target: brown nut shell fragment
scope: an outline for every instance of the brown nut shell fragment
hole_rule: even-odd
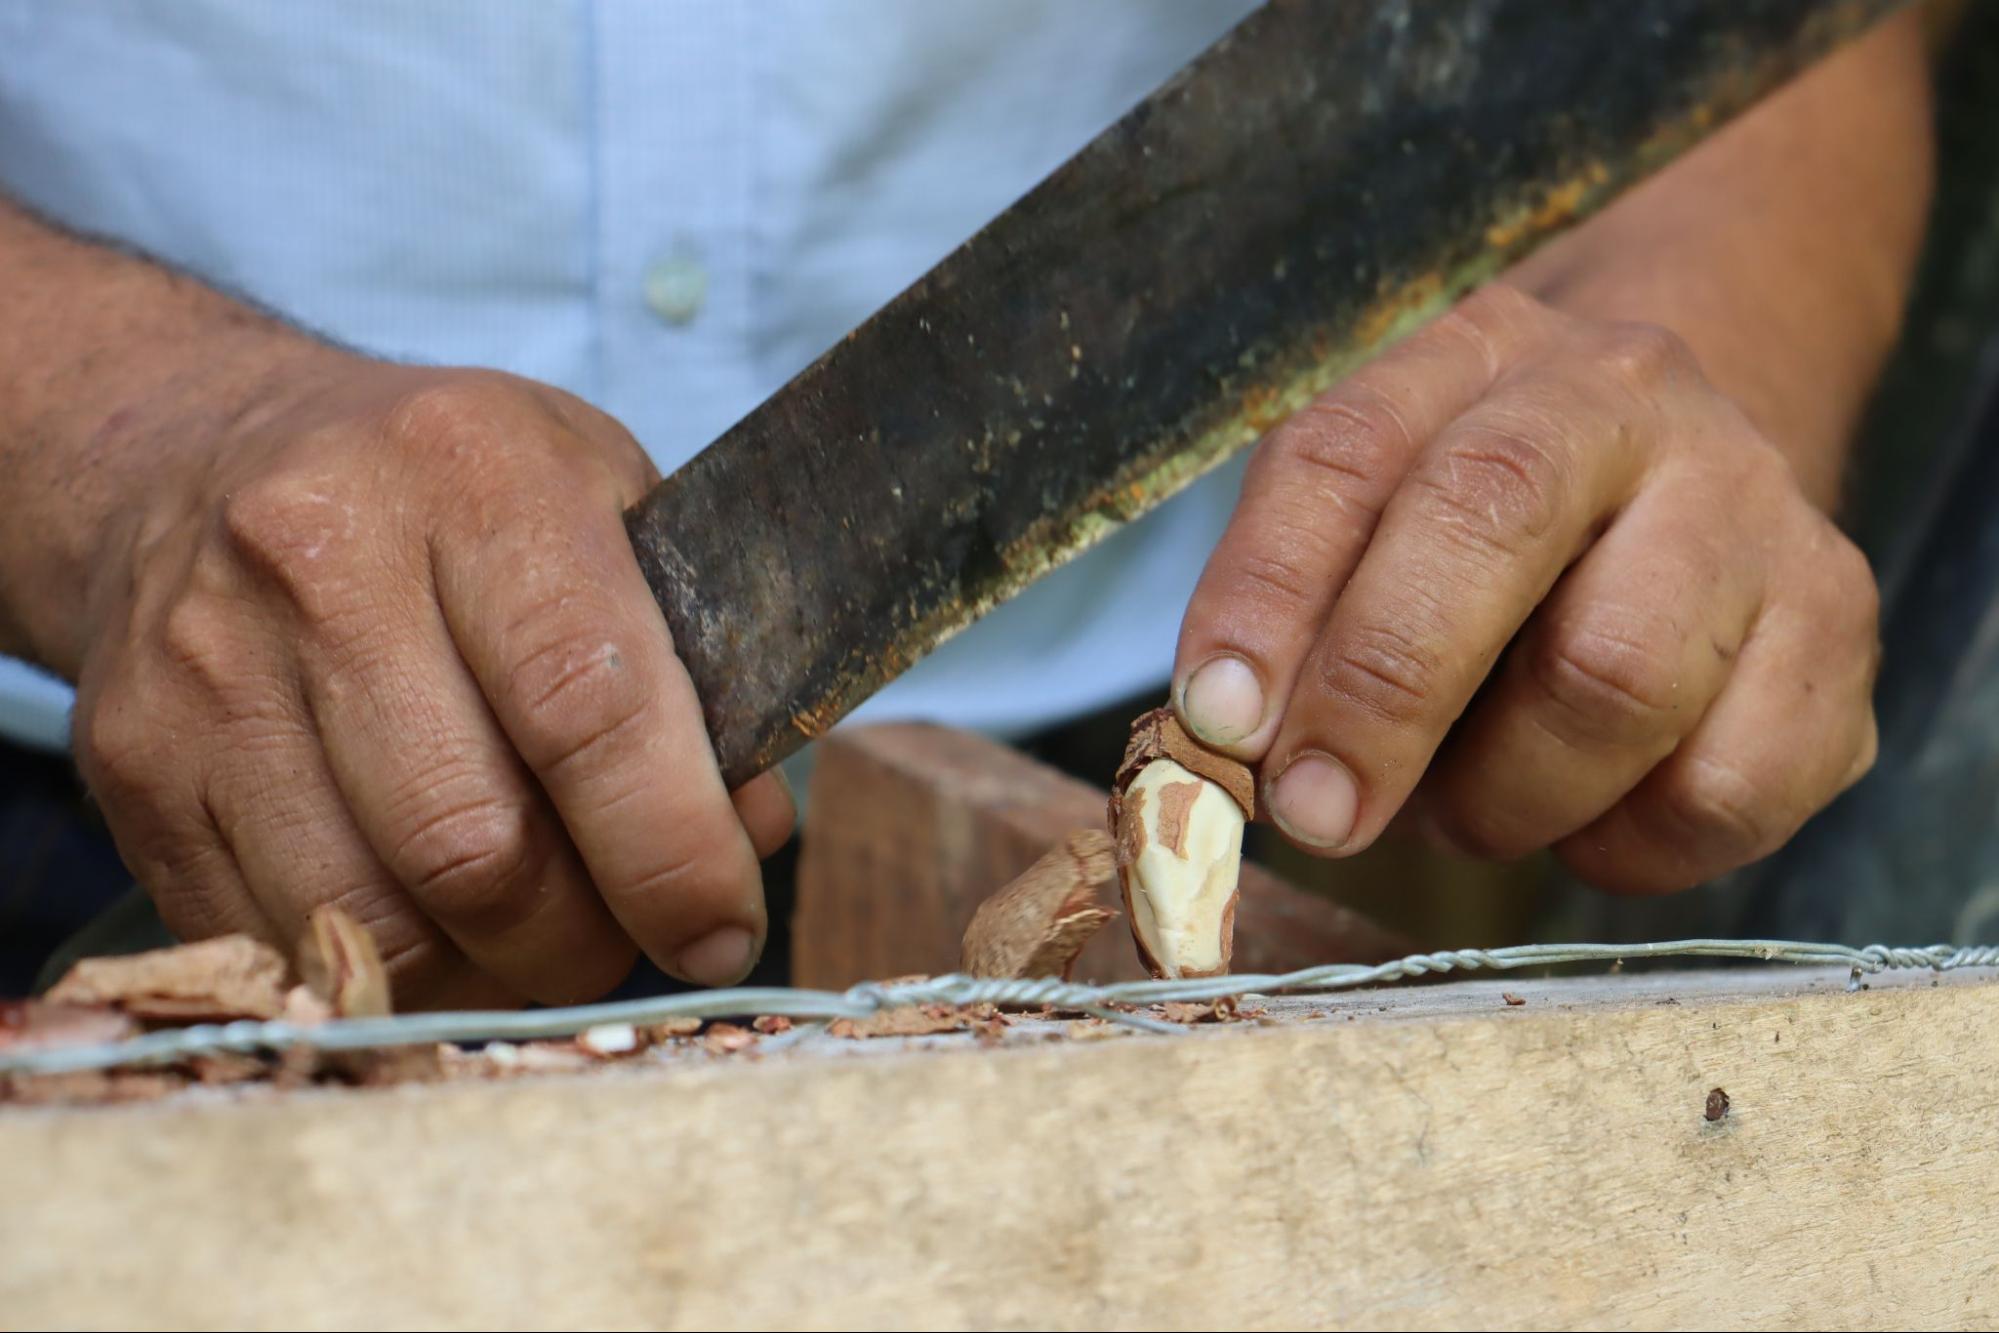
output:
[[[1117,914],[1100,901],[1100,891],[1114,875],[1116,859],[1110,837],[1099,830],[1086,829],[1073,832],[1017,877],[982,903],[964,933],[960,969],[980,978],[1067,977],[1079,953],[1098,929]]]
[[[1111,823],[1116,828],[1118,799],[1148,764],[1159,758],[1171,759],[1186,769],[1219,785],[1239,804],[1246,820],[1255,819],[1255,781],[1251,768],[1237,760],[1204,747],[1183,729],[1170,707],[1160,707],[1135,718],[1126,752],[1112,782]]]
[[[1231,963],[1237,901],[1241,827],[1254,813],[1254,776],[1245,764],[1201,747],[1180,726],[1170,709],[1160,708],[1138,718],[1112,788],[1108,812],[1115,839],[1121,894],[1140,960],[1154,977],[1183,978],[1226,974]]]
[[[300,940],[297,963],[302,982],[341,1018],[388,1016],[392,1011],[390,984],[378,949],[367,929],[338,907],[324,906],[309,914],[307,934]]]
[[[139,1026],[131,1016],[108,1008],[58,1004],[31,999],[23,1000],[0,1000],[0,1051],[19,1052],[115,1042],[137,1034]]]
[[[108,1007],[142,1020],[193,1022],[276,1018],[283,1009],[287,966],[283,957],[268,945],[244,935],[231,935],[130,955],[80,959],[45,996],[50,1003]]]

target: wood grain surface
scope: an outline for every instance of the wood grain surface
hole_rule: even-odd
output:
[[[10,1326],[873,1328],[1992,1327],[1999,1279],[1999,1216],[1989,1184],[1999,1170],[1999,987],[1919,976],[1847,994],[1842,976],[1784,970],[1544,981],[1515,978],[1271,1004],[1272,1022],[1094,1041],[1032,1040],[984,1050],[967,1038],[803,1044],[756,1061],[734,1057],[635,1072],[285,1096],[202,1094],[120,1108],[0,1110],[0,1321]]]

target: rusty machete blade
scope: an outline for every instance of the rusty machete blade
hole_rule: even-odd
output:
[[[1685,149],[1816,57],[1896,5],[1884,0],[1376,0],[1279,1],[1257,12],[644,499],[627,517],[633,545],[700,696],[725,776],[733,787],[797,749],[959,628],[1235,451],[1385,344]]]

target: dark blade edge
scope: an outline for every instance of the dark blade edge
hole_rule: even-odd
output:
[[[734,787],[790,754],[970,621],[1195,479],[1404,333],[1690,147],[1824,52],[1899,5],[1897,0],[1647,0],[1615,6],[1524,0],[1436,0],[1422,5],[1274,4],[1249,19],[645,498],[627,518],[634,548],[700,696],[725,779]]]

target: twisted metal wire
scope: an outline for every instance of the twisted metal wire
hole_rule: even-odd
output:
[[[1282,974],[1234,974],[1211,978],[1082,984],[1055,979],[981,979],[959,974],[902,982],[863,982],[841,992],[784,988],[733,988],[599,1004],[525,1011],[423,1013],[337,1020],[307,1027],[280,1020],[199,1025],[146,1034],[110,1043],[0,1053],[0,1074],[46,1074],[174,1062],[196,1056],[280,1051],[297,1045],[332,1053],[442,1042],[515,1041],[573,1036],[604,1025],[773,1015],[805,1020],[862,1019],[887,1009],[926,1004],[1040,1006],[1085,1013],[1147,1031],[1178,1034],[1186,1029],[1126,1008],[1170,1001],[1206,1002],[1256,993],[1326,993],[1429,974],[1672,957],[1703,957],[1846,966],[1854,989],[1863,975],[1898,969],[1950,970],[1999,967],[1999,945],[1906,947],[1769,940],[1690,939],[1640,944],[1543,944],[1421,953],[1378,964],[1328,964]]]

